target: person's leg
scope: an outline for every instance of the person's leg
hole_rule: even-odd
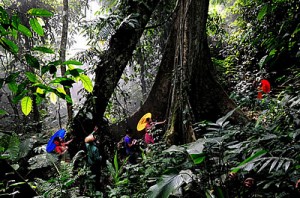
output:
[[[101,188],[100,175],[101,177],[101,168],[100,163],[94,163],[91,167],[91,171],[93,175],[94,173],[95,177],[95,186],[96,190],[100,190]]]

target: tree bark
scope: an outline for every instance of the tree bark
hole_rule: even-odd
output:
[[[209,0],[198,1],[194,0],[187,1],[181,0],[180,5],[181,9],[178,11],[179,21],[178,19],[180,30],[178,31],[177,48],[175,58],[175,67],[173,76],[175,76],[174,82],[172,88],[172,97],[170,115],[172,115],[170,119],[168,130],[165,137],[170,144],[181,144],[193,141],[195,138],[191,125],[193,121],[207,120],[214,121],[223,116],[229,111],[237,107],[234,103],[228,96],[216,80],[215,75],[215,70],[213,66],[207,41],[206,28],[206,24],[208,13]],[[241,111],[237,110],[234,115],[235,120],[243,123],[247,120]]]
[[[62,32],[60,46],[60,59],[63,63],[66,59],[66,53],[68,34],[68,25],[69,11],[68,0],[63,0],[63,8],[62,21],[63,25],[62,28]],[[67,103],[66,105],[67,107],[68,121],[71,121],[73,116],[73,113],[72,104]],[[66,72],[66,67],[67,66],[63,65],[61,67],[61,74],[63,77]],[[70,90],[69,88],[65,88],[65,90],[66,94],[71,96]]]

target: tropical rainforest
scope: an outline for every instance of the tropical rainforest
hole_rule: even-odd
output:
[[[96,0],[0,0],[0,197],[63,197],[156,198],[179,197],[229,198],[267,197],[286,198],[300,197],[300,0]]]

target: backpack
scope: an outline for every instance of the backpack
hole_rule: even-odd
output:
[[[102,156],[100,154],[99,150],[95,144],[93,143],[87,143],[86,147],[87,149],[88,164],[89,163],[91,165],[95,164],[96,162],[100,162],[102,160]]]

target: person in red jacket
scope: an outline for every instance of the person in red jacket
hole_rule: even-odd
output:
[[[54,143],[56,146],[54,150],[56,150],[54,151],[60,155],[62,155],[68,150],[68,146],[67,145],[71,142],[72,142],[73,139],[69,140],[70,141],[64,142],[64,140],[60,137],[55,137],[53,143],[54,141]]]
[[[146,121],[147,123],[145,129],[145,140],[146,144],[152,144],[154,143],[154,139],[151,133],[151,131],[155,126],[156,125],[163,124],[167,121],[166,120],[159,122],[153,122],[151,118],[147,118]]]
[[[269,81],[265,79],[262,79],[260,83],[260,86],[258,88],[258,92],[257,97],[258,99],[262,99],[263,97],[263,93],[266,94],[270,93],[271,89],[271,87]]]

